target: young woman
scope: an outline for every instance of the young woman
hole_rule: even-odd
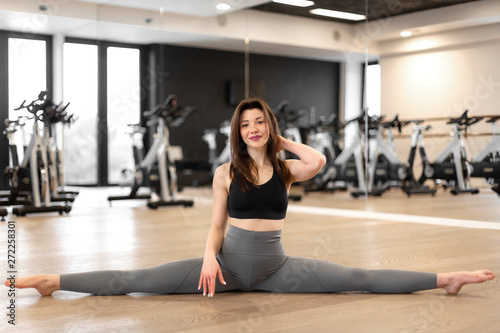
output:
[[[126,271],[103,271],[57,275],[39,275],[22,278],[15,281],[16,288],[35,288],[43,295],[51,295],[56,289],[102,295],[116,295],[134,292],[153,293],[202,293],[211,297],[217,292],[236,290],[257,290],[275,292],[320,292],[367,291],[378,293],[408,293],[427,289],[442,288],[452,294],[459,292],[462,286],[468,283],[478,283],[493,279],[495,275],[487,270],[468,272],[430,273],[396,270],[372,270],[348,267],[330,262],[313,259],[287,256],[280,240],[288,203],[288,192],[292,183],[310,179],[325,165],[325,156],[308,146],[285,139],[280,136],[276,120],[268,105],[260,99],[249,99],[241,102],[234,113],[231,125],[232,162],[218,167],[213,179],[213,214],[204,257],[176,261],[145,269]],[[298,156],[298,160],[279,160],[276,153],[286,150]],[[228,221],[229,229],[225,236]]]

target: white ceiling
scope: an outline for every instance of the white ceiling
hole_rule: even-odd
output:
[[[80,1],[124,7],[143,9],[155,11],[163,10],[167,12],[188,15],[208,17],[236,11],[270,2],[270,0],[140,0],[142,1],[134,0],[82,0]],[[230,5],[231,9],[227,11],[217,10],[216,5],[221,3],[225,3]]]
[[[440,42],[433,47],[450,47],[450,40],[459,44],[462,30],[489,26],[494,28],[480,30],[480,34],[469,35],[468,44],[471,40],[482,41],[500,38],[500,0],[485,0],[402,15],[378,21],[372,21],[367,25],[360,23],[353,25],[252,10],[248,8],[271,0],[55,0],[0,0],[0,29],[21,32],[48,34],[142,44],[160,43],[243,52],[245,48],[245,37],[250,39],[250,52],[323,60],[338,61],[355,57],[363,59],[366,49],[371,60],[385,53],[422,51],[413,46],[411,41],[419,39],[420,46],[426,44],[422,39],[433,37]],[[223,14],[214,7],[222,1],[232,5],[232,10]],[[414,37],[401,41],[399,31],[409,29],[415,32]],[[456,31],[456,38],[449,39],[450,31]],[[40,10],[40,5],[46,3],[46,11]]]

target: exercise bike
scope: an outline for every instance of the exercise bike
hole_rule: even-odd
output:
[[[335,114],[333,114],[327,119],[321,116],[316,124],[311,125],[307,130],[307,141],[308,145],[325,155],[327,161],[326,163],[326,167],[319,171],[317,175],[305,184],[304,192],[311,192],[322,191],[333,192],[337,190],[347,190],[347,185],[342,181],[335,180],[330,178],[331,172],[329,174],[329,170],[337,156],[339,156],[341,152],[336,135],[339,131],[341,126]]]
[[[425,120],[410,120],[405,124],[409,124],[411,123],[415,124],[413,128],[413,133],[411,139],[411,147],[408,159],[408,176],[405,181],[402,188],[409,198],[413,194],[430,194],[434,196],[437,190],[435,189],[423,184],[421,184],[417,181],[415,176],[414,169],[415,158],[418,150],[421,155],[425,155],[423,136],[423,132],[431,129],[431,125],[421,125]]]
[[[368,158],[367,181],[366,193],[361,191],[350,193],[354,196],[366,194],[379,196],[390,187],[399,186],[407,178],[408,172],[408,166],[398,159],[393,141],[392,128],[397,126],[402,127],[397,115],[394,120],[389,122],[383,122],[384,116],[368,116]],[[388,139],[384,141],[383,134],[385,129]]]
[[[49,128],[46,126],[40,128],[39,123],[45,123],[50,113],[63,114],[67,106],[56,105],[51,100],[47,98],[47,91],[41,91],[36,100],[32,101],[29,105],[25,105],[25,100],[16,110],[25,109],[33,115],[33,133],[29,144],[24,153],[23,160],[18,166],[17,147],[13,141],[13,135],[9,136],[13,165],[5,170],[5,174],[8,179],[11,188],[10,193],[6,200],[1,200],[0,205],[17,205],[22,204],[23,206],[13,208],[13,213],[19,216],[23,216],[29,213],[51,212],[68,213],[72,210],[68,203],[74,201],[74,197],[51,197],[50,186],[47,141]],[[56,201],[64,202],[66,206],[55,206],[51,204]],[[26,198],[19,200],[20,195]],[[39,134],[42,129],[44,134]]]
[[[64,126],[70,126],[76,119],[73,114],[69,115],[65,111],[69,104],[69,103],[63,107],[58,109],[57,112],[53,109],[47,109],[43,116],[44,128],[44,138],[46,142],[48,155],[47,157],[48,163],[48,167],[50,178],[49,182],[53,200],[56,201],[61,201],[58,198],[70,196],[74,197],[78,195],[79,191],[69,191],[64,189],[64,164],[63,149],[60,149],[58,143],[57,130],[56,126],[61,124],[61,134],[64,139]]]
[[[150,120],[146,124],[152,126],[156,126],[156,136],[146,155],[142,159],[143,153],[143,147],[137,142],[142,141],[143,130],[138,130],[138,125],[132,125],[131,137],[134,154],[135,164],[134,182],[130,194],[125,196],[108,196],[108,203],[116,200],[148,199],[147,208],[156,209],[161,206],[168,206],[181,205],[185,207],[189,207],[193,206],[193,200],[176,200],[175,196],[177,192],[177,177],[175,164],[171,156],[171,149],[169,138],[169,126],[176,127],[183,123],[186,118],[196,110],[192,107],[187,107],[183,108],[179,106],[175,95],[169,95],[165,101],[149,111],[144,112],[143,115]],[[137,194],[140,187],[149,187],[160,199],[156,201],[151,201],[151,195],[141,195]]]
[[[453,126],[453,139],[439,155],[433,163],[430,162],[422,145],[420,152],[423,164],[423,171],[418,183],[422,185],[428,178],[437,181],[446,181],[448,185],[454,187],[450,192],[455,195],[462,193],[468,193],[475,194],[479,193],[479,189],[470,186],[471,166],[467,159],[463,138],[462,131],[466,134],[468,127],[482,120],[482,117],[468,117],[468,109],[458,118],[450,118],[447,123]]]
[[[302,140],[299,128],[297,123],[301,117],[305,115],[305,111],[297,111],[290,109],[288,100],[283,100],[276,108],[273,112],[276,118],[278,123],[278,127],[284,138],[290,139],[295,142],[302,143]],[[293,159],[298,157],[287,151],[283,150],[278,153],[279,158],[283,160],[288,158]],[[298,201],[302,200],[302,195],[298,194],[288,194],[288,199],[292,201]]]
[[[492,190],[500,195],[500,134],[496,133],[495,126],[495,122],[499,120],[500,116],[490,116],[486,122],[491,123],[492,129],[492,139],[489,143],[476,157],[471,160],[470,165],[472,170],[470,176],[473,177],[485,178],[488,183],[492,185]]]
[[[365,110],[359,116],[352,119],[339,126],[345,128],[349,126],[356,126],[357,132],[349,146],[345,147],[343,151],[332,161],[327,163],[320,172],[313,180],[313,183],[309,185],[305,188],[306,193],[310,191],[335,191],[338,182],[342,182],[341,189],[345,188],[344,184],[348,184],[355,189],[350,194],[356,197],[361,193],[365,191],[366,187],[364,172],[364,163],[363,148],[361,138],[361,131],[358,129],[363,126],[363,122],[365,117]]]
[[[298,143],[302,143],[302,139],[298,125],[298,121],[305,115],[305,111],[297,111],[290,108],[288,100],[284,100],[279,104],[273,112],[277,120],[280,131],[283,137]],[[283,150],[278,153],[280,158],[284,160],[288,158],[297,158],[295,155]]]
[[[213,177],[217,168],[221,165],[230,162],[231,158],[230,145],[229,139],[231,127],[230,125],[230,121],[226,120],[221,124],[219,129],[206,129],[201,139],[208,143],[207,144],[209,149],[209,163],[211,166],[211,176]],[[222,151],[218,154],[217,144],[217,140],[216,138],[218,133],[224,134],[225,139],[225,146]]]

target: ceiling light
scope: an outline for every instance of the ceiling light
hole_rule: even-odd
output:
[[[311,9],[310,12],[311,14],[326,16],[336,18],[356,21],[363,20],[367,17],[363,15],[350,13],[331,10],[323,9],[321,8]]]
[[[314,3],[313,1],[303,0],[273,0],[273,2],[289,5],[301,7],[308,7],[314,5]]]
[[[232,7],[229,4],[225,3],[219,3],[221,4],[217,4],[216,7],[218,10],[225,11],[229,10]]]
[[[400,36],[404,37],[408,37],[412,35],[412,32],[410,31],[401,31],[400,34]]]

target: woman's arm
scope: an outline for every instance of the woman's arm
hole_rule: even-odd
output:
[[[306,145],[287,139],[280,137],[280,148],[288,151],[298,156],[300,160],[286,160],[293,178],[293,182],[297,182],[304,181],[310,179],[320,171],[326,163],[326,157],[318,151]]]
[[[221,283],[225,284],[220,267],[216,259],[216,256],[222,245],[228,218],[227,206],[228,188],[227,184],[229,177],[229,163],[218,167],[214,175],[213,184],[213,209],[211,227],[207,238],[206,247],[202,269],[200,277],[198,289],[203,288],[203,294],[205,296],[208,288],[208,296],[213,296],[215,291],[216,278],[218,277]]]

